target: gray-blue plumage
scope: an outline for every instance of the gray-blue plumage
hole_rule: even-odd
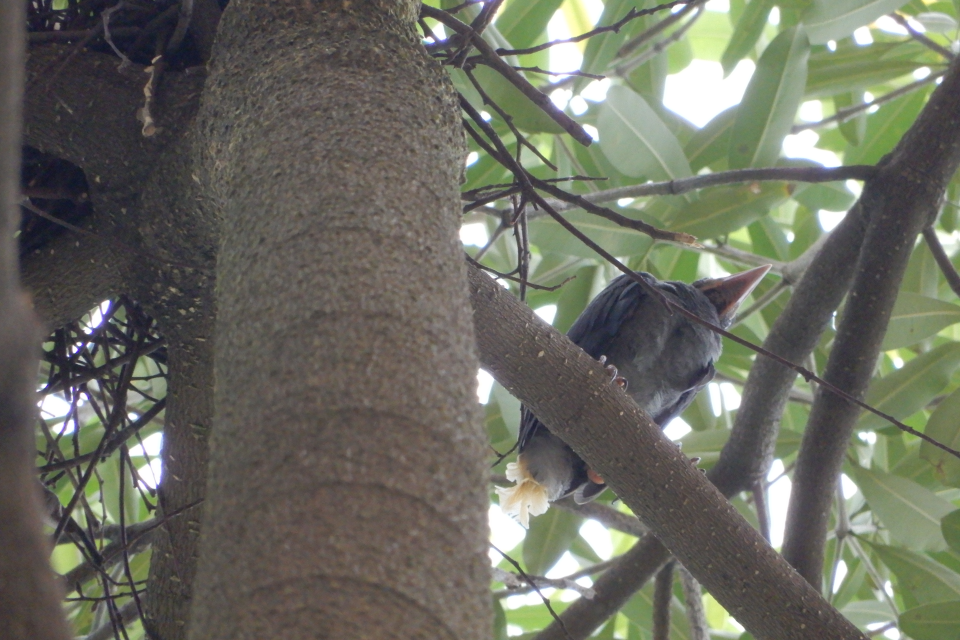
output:
[[[714,377],[714,363],[721,353],[721,337],[708,328],[670,310],[630,277],[623,275],[612,281],[587,307],[568,332],[567,336],[593,358],[604,356],[627,382],[627,393],[663,428],[690,404],[699,390]],[[540,422],[531,412],[524,408],[519,432],[519,451],[533,478],[545,488],[550,501],[572,494],[578,502],[587,502],[601,493],[606,485],[592,480],[584,461]],[[712,324],[724,328],[730,324],[737,306],[768,270],[762,267],[729,278],[698,281],[693,284],[660,281],[645,272],[637,274],[674,302]]]

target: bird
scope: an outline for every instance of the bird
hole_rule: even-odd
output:
[[[669,308],[627,274],[616,278],[587,306],[566,335],[589,355],[607,366],[614,378],[657,425],[663,428],[692,402],[699,390],[712,380],[722,346],[719,334]],[[506,479],[517,484],[509,487],[497,487],[501,509],[527,528],[530,516],[545,513],[550,502],[572,495],[579,505],[594,500],[605,488],[605,482],[567,444],[550,432],[530,410],[523,407],[519,432],[517,461],[507,464]],[[730,326],[741,303],[769,271],[769,264],[726,277],[702,279],[692,283],[659,280],[649,273],[637,272],[637,276],[673,303],[724,330]]]

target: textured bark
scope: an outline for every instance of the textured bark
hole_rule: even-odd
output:
[[[209,155],[197,176],[222,207],[223,234],[218,261],[218,313],[216,327],[216,412],[201,558],[189,636],[198,639],[270,637],[280,632],[286,638],[490,638],[484,440],[477,418],[472,324],[460,245],[457,185],[465,152],[454,96],[443,71],[425,55],[414,32],[417,2],[232,3],[224,13],[199,126]]]
[[[469,270],[476,326],[485,328],[477,336],[482,365],[584,459],[726,609],[758,639],[864,638],[863,634],[828,603],[767,544],[760,535],[662,432],[609,378],[600,365],[479,271]]]
[[[61,640],[69,637],[60,602],[62,595],[48,563],[49,547],[42,530],[40,496],[33,469],[34,442],[31,427],[36,411],[34,385],[39,337],[38,326],[18,285],[14,235],[19,218],[16,206],[19,184],[21,98],[23,86],[24,4],[17,2],[0,3],[0,489],[0,627],[3,637],[12,640]]]
[[[935,219],[946,186],[960,164],[960,64],[955,61],[914,125],[882,165],[880,173],[866,184],[860,202],[869,220],[847,305],[838,325],[837,335],[824,374],[824,380],[861,399],[869,385],[897,293],[918,233]],[[813,586],[820,590],[827,528],[833,497],[851,434],[861,411],[859,407],[821,389],[816,396],[798,456],[786,526],[783,554]]]
[[[159,638],[182,638],[186,631],[199,552],[200,519],[207,475],[208,437],[213,421],[213,363],[212,314],[184,328],[196,332],[194,339],[187,338],[182,330],[174,333],[170,341],[168,400],[165,417],[162,459],[164,472],[158,491],[159,515],[183,510],[193,504],[198,505],[166,521],[157,531],[153,544],[153,556],[147,588],[147,605],[145,627]]]

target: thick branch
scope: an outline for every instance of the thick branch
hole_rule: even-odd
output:
[[[612,488],[710,591],[757,638],[799,639],[812,637],[863,638],[862,634],[827,603],[778,555],[632,401],[608,380],[601,366],[550,327],[481,272],[471,268],[470,277],[481,365],[522,401],[608,481]]]
[[[869,221],[850,294],[824,375],[824,379],[860,399],[868,388],[892,308],[917,235],[934,219],[947,183],[960,163],[960,63],[954,63],[910,131],[904,136],[877,177],[867,183],[860,201]],[[814,587],[820,588],[826,532],[832,498],[849,439],[860,413],[860,408],[820,389],[814,403],[798,456],[783,553]]]
[[[803,362],[816,346],[849,286],[863,233],[863,220],[856,206],[832,233],[811,263],[786,306],[774,324],[763,344],[764,348],[792,362]],[[781,417],[797,373],[768,358],[757,357],[743,390],[742,400],[730,438],[721,453],[720,459],[710,472],[710,477],[728,495],[750,489],[757,480],[765,477],[772,459]]]
[[[36,412],[34,391],[39,337],[38,326],[18,285],[14,234],[19,218],[15,203],[19,200],[21,96],[23,87],[24,2],[2,2],[0,6],[0,364],[0,532],[0,628],[4,637],[13,640],[61,640],[69,636],[60,604],[61,594],[48,562],[49,545],[42,532],[40,496],[33,472],[34,443],[30,425]]]

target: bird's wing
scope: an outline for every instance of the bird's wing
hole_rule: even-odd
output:
[[[646,293],[641,286],[626,275],[622,275],[611,282],[587,307],[578,318],[568,332],[567,336],[593,358],[597,359],[608,350],[612,341],[628,318],[629,319],[645,298]],[[519,431],[519,447],[521,452],[542,424],[530,411],[524,408]],[[646,279],[651,277],[646,274],[638,274]]]
[[[522,413],[518,439],[518,450],[522,453],[530,440],[540,428],[545,428],[532,412],[524,406],[522,409]]]
[[[567,334],[570,339],[592,357],[598,360],[601,355],[608,355],[611,342],[618,333],[625,322],[630,318],[647,296],[641,285],[624,274],[614,280],[591,302],[569,330]],[[653,277],[641,272],[639,276],[649,281]]]
[[[708,383],[712,380],[715,374],[715,370],[712,360],[702,370],[697,373],[691,381],[688,389],[684,391],[673,405],[666,407],[656,415],[652,417],[655,423],[664,429],[670,421],[681,414],[692,402],[700,390]]]

